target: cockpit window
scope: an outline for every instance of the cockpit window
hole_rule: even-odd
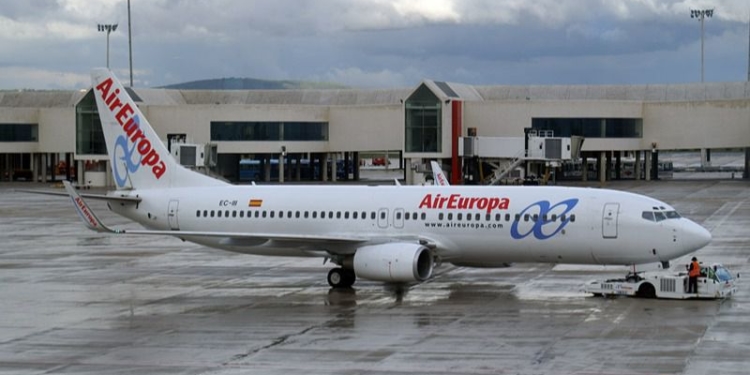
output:
[[[642,218],[646,220],[651,221],[657,222],[669,219],[678,219],[682,217],[675,211],[642,211]]]

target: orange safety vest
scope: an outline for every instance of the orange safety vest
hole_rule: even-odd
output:
[[[691,268],[689,272],[689,277],[699,277],[700,275],[700,266],[698,262],[697,261],[693,261],[691,264]]]

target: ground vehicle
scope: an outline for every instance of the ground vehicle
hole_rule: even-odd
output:
[[[625,279],[611,279],[604,281],[591,281],[584,288],[585,292],[594,294],[594,296],[608,296],[621,295],[648,298],[683,299],[717,299],[730,297],[737,292],[737,280],[726,268],[719,264],[708,266],[701,265],[701,275],[698,279],[698,294],[686,293],[688,280],[687,271],[681,271],[677,272],[666,270],[628,274]]]

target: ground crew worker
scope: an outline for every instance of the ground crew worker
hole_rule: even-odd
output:
[[[698,285],[697,281],[700,274],[700,266],[698,262],[696,257],[693,257],[688,269],[688,274],[689,278],[688,285],[688,289],[687,293],[698,293]]]

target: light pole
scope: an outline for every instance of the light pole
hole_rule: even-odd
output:
[[[106,51],[107,63],[107,68],[109,68],[109,37],[110,33],[116,30],[118,25],[119,24],[98,24],[98,31],[101,32],[105,32],[106,30],[107,40],[107,47]]]
[[[695,10],[691,9],[691,18],[695,18],[699,20],[701,24],[701,82],[704,82],[704,18],[706,17],[711,18],[715,9],[709,9]]]

